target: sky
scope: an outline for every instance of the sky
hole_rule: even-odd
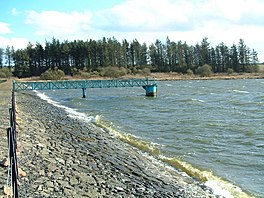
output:
[[[62,41],[67,40],[77,40],[98,39],[113,37],[121,41],[126,38],[129,41],[136,39],[140,42],[153,43],[158,39],[165,42],[167,36],[173,41],[185,41],[190,45],[194,45],[201,42],[206,36],[213,47],[223,42],[228,46],[239,43],[239,39],[243,39],[248,47],[258,52],[259,61],[264,63],[264,0],[0,0],[0,48],[5,48],[8,46],[13,46],[17,49],[26,47],[29,42],[34,43],[38,42],[44,44],[46,40],[50,42],[53,37]]]

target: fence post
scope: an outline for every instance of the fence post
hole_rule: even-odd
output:
[[[14,133],[15,131],[11,128],[13,127],[9,127],[7,130],[8,136],[8,146],[10,162],[11,174],[11,180],[10,184],[12,185],[12,192],[14,197],[17,198],[18,198],[18,184],[17,182],[18,178],[18,174],[17,159],[15,146],[14,142]]]
[[[18,198],[18,173],[17,158],[16,151],[17,147],[16,132],[16,122],[15,103],[15,99],[14,90],[12,91],[11,108],[9,109],[10,117],[10,126],[7,130],[8,144],[9,157],[10,163],[10,170],[11,174],[10,179],[11,179],[10,186],[11,184],[12,193],[11,197]],[[9,179],[9,175],[8,173],[8,177]]]

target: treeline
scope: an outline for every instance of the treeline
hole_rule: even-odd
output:
[[[201,42],[194,45],[189,45],[185,42],[179,41],[178,42],[172,41],[167,37],[165,44],[158,40],[148,46],[146,43],[141,43],[136,39],[130,42],[125,39],[120,42],[114,38],[104,38],[100,40],[88,40],[60,41],[54,38],[50,41],[46,41],[44,46],[38,42],[35,44],[29,43],[25,49],[14,50],[14,48],[9,46],[4,50],[0,49],[0,67],[4,66],[3,61],[5,58],[5,65],[12,69],[14,75],[18,77],[23,77],[38,76],[49,69],[53,69],[57,68],[61,70],[67,75],[72,75],[74,71],[82,71],[95,72],[108,66],[125,68],[131,72],[139,69],[148,68],[153,72],[176,72],[181,73],[196,72],[198,68],[206,64],[212,66],[212,73],[219,73],[231,71],[238,72],[255,72],[257,69],[258,59],[256,50],[248,48],[243,39],[239,40],[238,44],[234,44],[230,47],[226,46],[223,42],[214,47],[210,46],[208,38],[203,38]]]

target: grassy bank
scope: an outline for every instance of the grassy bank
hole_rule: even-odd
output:
[[[228,74],[222,73],[224,74],[212,74],[211,76],[207,77],[201,77],[197,75],[193,75],[181,74],[170,72],[172,73],[153,73],[149,76],[158,80],[204,80],[223,79],[227,79],[225,80],[232,79],[249,79],[264,78],[264,73],[245,73],[237,74],[239,73]]]
[[[165,73],[152,73],[147,76],[138,74],[136,75],[125,75],[119,78],[122,78],[120,79],[140,78],[144,78],[148,77],[149,78],[153,78],[162,81],[186,80],[208,80],[221,79],[225,80],[236,79],[263,79],[264,77],[264,64],[263,66],[263,72],[255,73],[238,73],[228,74],[224,73],[220,74],[212,74],[211,76],[207,77],[201,77],[198,75],[193,75],[181,74],[173,72]],[[96,80],[111,79],[113,78],[97,76],[93,76],[89,78],[86,79],[89,80]],[[29,78],[18,79],[16,80],[23,81],[38,81],[41,79],[38,77],[31,77]],[[73,76],[66,76],[61,80],[80,80],[84,78]]]

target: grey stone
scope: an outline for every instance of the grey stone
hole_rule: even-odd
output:
[[[48,168],[49,171],[53,172],[59,169],[59,167],[57,165],[53,164],[49,164],[47,168]]]
[[[70,182],[69,180],[70,185],[74,186],[78,184],[78,180],[74,177],[70,178]]]
[[[70,186],[68,181],[60,180],[57,181],[60,186],[60,187],[65,188],[72,189],[72,187]]]
[[[96,185],[96,180],[91,176],[84,174],[79,174],[79,176],[80,182],[85,183],[92,185]]]
[[[115,187],[116,190],[120,192],[124,191],[125,190],[121,187]]]
[[[64,165],[65,164],[65,160],[64,160],[60,158],[55,158],[57,162],[58,161],[60,164]]]
[[[43,185],[39,185],[37,190],[39,191],[43,191]]]
[[[45,176],[45,171],[43,170],[39,170],[39,175],[41,176]]]
[[[54,186],[53,182],[49,181],[44,184],[49,188],[55,187]]]

